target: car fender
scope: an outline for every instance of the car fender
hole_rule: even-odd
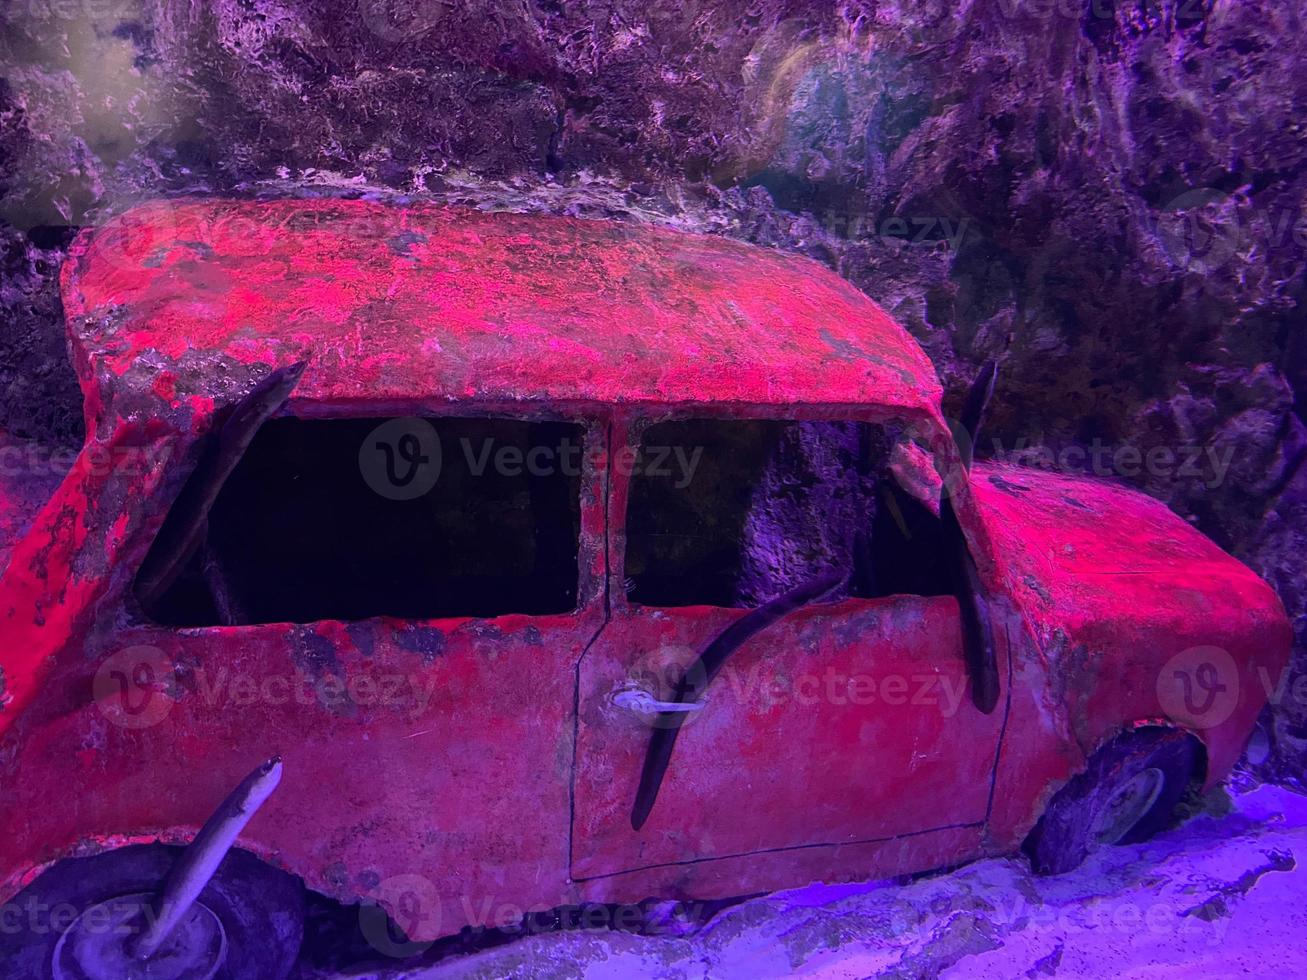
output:
[[[990,587],[1010,599],[1017,614],[1010,675],[1012,700],[996,784],[991,833],[1007,847],[1025,835],[1055,791],[1077,772],[1096,749],[1132,726],[1160,723],[1189,732],[1202,743],[1207,760],[1204,788],[1221,781],[1238,759],[1261,709],[1278,690],[1289,660],[1292,632],[1280,600],[1262,579],[1152,497],[1114,483],[995,463],[976,463],[970,479],[977,518],[985,524]]]

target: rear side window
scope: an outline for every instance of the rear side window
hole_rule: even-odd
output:
[[[304,420],[285,417],[265,423],[219,494],[210,514],[206,541],[173,586],[148,613],[155,621],[182,626],[360,619],[383,615],[414,619],[562,613],[575,608],[578,581],[579,497],[583,427],[569,423],[477,418]]]
[[[845,572],[844,595],[870,598],[899,594],[943,594],[951,591],[937,517],[898,489],[887,468],[896,432],[866,422],[691,419],[657,423],[645,431],[633,469],[626,520],[625,584],[630,601],[644,605],[754,607],[831,570]]]

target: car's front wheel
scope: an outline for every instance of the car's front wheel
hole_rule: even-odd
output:
[[[1023,846],[1037,874],[1059,874],[1076,868],[1097,847],[1145,840],[1174,821],[1179,804],[1191,790],[1199,772],[1200,750],[1193,738],[1181,732],[1157,729],[1143,729],[1127,733],[1095,752],[1085,771],[1068,782],[1055,796]]]
[[[160,845],[134,845],[56,863],[8,904],[0,934],[0,957],[4,976],[24,980],[230,980],[253,978],[275,980],[287,976],[297,957],[303,928],[304,898],[300,880],[267,865],[245,851],[231,849],[190,910],[157,953],[143,962],[132,955],[131,941],[144,922],[145,906],[182,849]]]

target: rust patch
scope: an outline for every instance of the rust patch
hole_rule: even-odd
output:
[[[1053,601],[1053,596],[1049,589],[1040,582],[1031,574],[1024,574],[1023,581],[1027,588],[1036,593],[1045,604],[1051,604]]]
[[[396,633],[395,642],[403,650],[419,654],[424,665],[430,665],[444,652],[446,641],[444,633],[437,628],[418,624],[410,624]]]
[[[990,474],[988,480],[995,488],[1014,495],[1023,494],[1031,491],[1031,487],[1010,481],[1000,474]]]
[[[374,629],[367,623],[352,622],[346,625],[346,633],[361,655],[365,658],[370,658],[374,655],[376,643],[376,637]]]

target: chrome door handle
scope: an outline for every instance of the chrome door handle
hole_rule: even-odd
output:
[[[665,701],[659,700],[649,692],[640,688],[624,687],[613,692],[610,701],[617,706],[641,714],[649,714],[665,712],[689,713],[701,710],[705,705],[705,701],[701,700],[689,702]]]

